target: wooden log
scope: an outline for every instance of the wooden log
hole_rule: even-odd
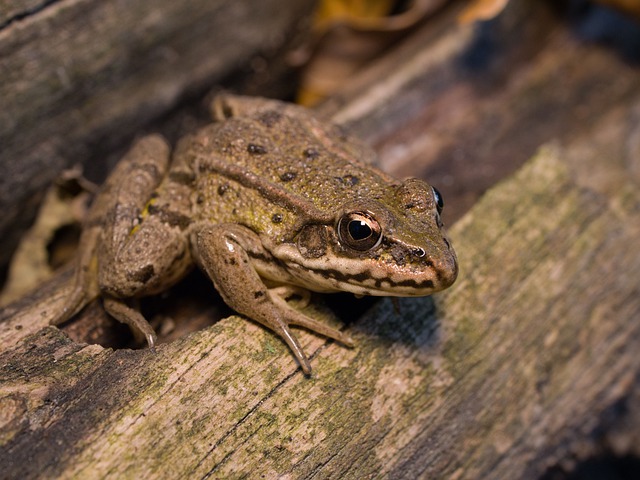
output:
[[[502,115],[478,94],[454,105],[474,113],[480,131],[532,132],[524,151],[554,135],[535,100],[570,124],[558,130],[558,141],[547,146],[513,176],[486,194],[450,231],[461,263],[460,279],[452,289],[433,298],[401,300],[398,311],[385,299],[347,326],[358,343],[352,351],[302,332],[304,348],[313,354],[314,377],[303,377],[289,352],[274,335],[236,316],[159,347],[156,355],[144,350],[111,349],[74,342],[53,327],[44,328],[43,310],[62,297],[64,281],[0,312],[0,469],[8,478],[101,476],[126,477],[143,476],[227,478],[252,477],[319,478],[538,478],[549,471],[571,470],[576,462],[597,454],[639,455],[639,421],[640,266],[639,121],[638,73],[605,50],[581,44],[557,26],[522,69],[503,74],[507,93],[489,95],[516,106],[519,94],[525,107],[522,119],[509,108]],[[395,91],[383,81],[377,91],[372,83],[357,109],[357,95],[332,112],[373,142],[425,115],[420,85],[421,57],[404,57],[408,73]],[[618,87],[602,91],[595,105],[607,106],[583,123],[573,107],[556,98],[552,75],[560,65],[577,74],[566,80],[577,88],[589,85],[588,75],[606,69]],[[392,128],[394,115],[373,114],[364,98],[383,99],[377,106],[395,113],[393,98],[405,106],[416,102],[406,122]],[[495,138],[502,139],[515,153],[519,140],[494,134],[485,144],[477,133],[480,158],[500,150]],[[473,130],[462,117],[450,120],[449,142]],[[207,308],[190,313],[200,319],[211,314]],[[420,173],[435,163],[415,164]],[[380,79],[397,79],[397,69]],[[535,88],[537,100],[525,94]],[[467,29],[457,32],[472,40]],[[566,84],[563,95],[574,91]]]
[[[351,350],[302,333],[304,348],[313,353],[314,377],[306,378],[297,370],[289,352],[273,334],[234,315],[209,328],[160,347],[157,352],[107,349],[74,343],[52,326],[26,337],[1,354],[2,468],[8,478],[97,476],[136,477],[140,476],[238,478],[244,476],[306,478],[311,476],[353,478],[386,475],[396,478],[535,478],[569,453],[578,457],[596,451],[599,424],[613,406],[630,401],[640,373],[640,291],[640,256],[636,246],[640,233],[637,184],[623,181],[618,195],[609,196],[575,180],[574,172],[565,164],[576,151],[547,147],[512,178],[487,194],[450,232],[460,255],[462,277],[453,289],[435,298],[403,300],[397,313],[389,300],[382,302],[349,327],[358,345]],[[638,443],[617,442],[636,454]]]

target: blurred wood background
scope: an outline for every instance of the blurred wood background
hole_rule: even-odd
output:
[[[130,348],[132,340],[95,305],[62,330],[47,326],[45,311],[62,298],[67,287],[64,271],[24,299],[0,310],[0,476],[11,478],[57,477],[344,478],[573,478],[586,470],[606,472],[601,478],[632,478],[639,471],[640,293],[640,28],[631,16],[588,2],[511,1],[494,19],[459,24],[464,2],[441,2],[390,43],[367,66],[352,75],[317,109],[378,149],[381,167],[398,176],[419,176],[438,186],[446,200],[445,214],[460,261],[461,275],[453,288],[432,298],[402,300],[397,312],[389,301],[357,301],[348,295],[311,307],[320,317],[331,307],[358,341],[353,351],[302,332],[306,351],[313,352],[314,377],[304,378],[283,344],[269,332],[228,313],[201,275],[195,274],[162,298],[150,300],[145,308],[161,332],[158,354]],[[136,135],[154,129],[174,139],[206,121],[206,99],[221,86],[258,94],[293,97],[294,72],[289,63],[312,38],[304,30],[311,22],[311,2],[296,3],[296,11],[263,1],[265,10],[255,10],[252,2],[148,3],[135,12],[121,2],[59,1],[14,12],[3,6],[0,39],[4,77],[0,85],[7,106],[0,117],[2,236],[5,254],[15,244],[43,188],[66,167],[82,161],[97,180]]]

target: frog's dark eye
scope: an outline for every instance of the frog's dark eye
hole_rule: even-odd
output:
[[[352,212],[344,215],[339,219],[337,227],[338,236],[341,243],[352,249],[359,251],[365,251],[375,248],[380,245],[382,238],[382,233],[380,225],[372,216],[367,213],[361,212]]]
[[[434,187],[432,187],[433,194],[437,209],[439,215],[440,214],[441,214],[444,207],[444,203],[443,198],[440,192]]]

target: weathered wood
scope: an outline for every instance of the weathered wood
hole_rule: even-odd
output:
[[[454,289],[433,299],[404,300],[397,314],[390,301],[383,301],[350,328],[359,346],[351,351],[303,333],[305,349],[313,353],[314,378],[306,378],[296,371],[289,351],[270,333],[237,317],[158,348],[157,355],[147,351],[112,350],[75,344],[51,326],[25,338],[0,356],[2,371],[2,470],[12,478],[34,477],[37,473],[67,478],[88,475],[238,478],[267,476],[364,478],[370,475],[388,475],[395,478],[534,478],[567,453],[592,453],[600,420],[611,406],[624,401],[640,377],[640,291],[640,256],[635,246],[640,235],[639,191],[636,183],[628,182],[618,195],[608,196],[575,180],[574,172],[563,164],[576,151],[546,148],[514,177],[487,194],[451,232],[461,260],[461,279]]]
[[[0,15],[0,99],[0,211],[0,268],[4,266],[25,224],[30,221],[39,193],[65,168],[82,162],[90,170],[105,171],[108,155],[130,142],[144,127],[191,98],[200,96],[223,79],[242,68],[248,71],[250,59],[270,59],[292,42],[313,7],[314,0],[287,2],[279,0],[194,0],[187,2],[160,0],[133,3],[120,0],[59,0],[51,2],[4,2]],[[271,68],[272,81],[282,76],[278,69]]]
[[[433,298],[400,300],[399,312],[385,299],[348,327],[358,343],[352,351],[302,332],[304,348],[313,353],[314,378],[297,373],[290,353],[274,335],[236,316],[159,347],[157,353],[77,344],[52,327],[44,329],[46,305],[62,298],[42,290],[35,299],[2,310],[0,318],[0,469],[8,478],[85,476],[238,478],[242,476],[300,478],[537,478],[551,468],[570,469],[572,463],[601,452],[638,455],[640,412],[640,246],[640,138],[638,73],[608,51],[581,44],[556,26],[530,58],[511,73],[498,69],[494,73],[503,83],[487,90],[488,100],[473,90],[467,76],[431,88],[412,41],[401,48],[413,76],[392,68],[382,75],[379,90],[372,84],[332,113],[379,146],[408,125],[421,125],[428,105],[439,104],[449,143],[473,133],[476,140],[462,149],[477,149],[478,169],[490,153],[511,152],[516,163],[557,132],[558,142],[544,147],[532,161],[481,199],[450,231],[462,265],[459,281],[451,290]],[[418,148],[421,141],[408,134],[404,158],[414,161],[419,150],[431,159],[415,165],[419,172],[432,167],[447,149]],[[602,108],[597,114],[589,101],[579,110],[572,84],[590,99],[607,78],[601,75],[590,90],[589,76],[605,70],[615,88],[600,90],[593,104]],[[453,104],[461,116],[452,114],[432,96],[436,90],[451,99],[461,90],[474,93]],[[446,66],[470,45],[455,42]],[[568,82],[559,93],[552,74],[565,66],[557,75]],[[424,48],[455,37],[434,35]],[[509,100],[505,112],[490,103]],[[192,317],[207,318],[209,310],[191,312]],[[456,33],[473,41],[473,29]],[[547,112],[560,118],[548,128]],[[396,94],[386,81],[398,80]],[[383,148],[383,163],[394,150]],[[393,163],[400,172],[410,163]]]

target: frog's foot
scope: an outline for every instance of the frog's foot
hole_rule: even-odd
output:
[[[277,317],[271,317],[271,319],[277,318],[277,321],[268,321],[263,323],[271,328],[282,337],[291,349],[298,360],[305,375],[311,375],[311,368],[308,359],[294,334],[290,331],[289,326],[293,325],[305,328],[315,333],[335,340],[348,347],[353,347],[354,343],[351,337],[343,332],[327,325],[304,314],[295,309],[282,297],[272,289],[267,292],[272,304],[278,311]]]
[[[280,286],[271,288],[269,291],[285,300],[297,309],[304,309],[309,305],[311,298],[311,292],[304,288],[292,285],[282,285]]]
[[[150,349],[155,352],[155,345],[157,337],[155,331],[139,311],[139,310],[128,305],[122,300],[111,297],[105,297],[103,303],[105,310],[113,317],[117,320],[128,325],[133,332],[134,336],[138,336],[142,335],[147,342]]]
[[[304,314],[291,306],[291,302],[286,300],[290,295],[292,290],[296,290],[296,296],[299,290],[306,292],[306,301],[303,307],[296,303],[296,307],[303,308],[307,305],[310,298],[310,292],[302,288],[292,287],[277,287],[268,290],[274,303],[279,306],[281,310],[286,317],[288,325],[300,326],[320,335],[333,339],[348,347],[353,347],[354,343],[351,337],[347,334],[335,328],[329,326]]]
[[[50,325],[59,325],[64,323],[78,313],[90,302],[99,296],[99,291],[96,280],[94,254],[98,240],[99,234],[99,229],[93,228],[83,231],[81,236],[76,259],[75,269],[72,277],[69,283],[65,288],[66,297],[63,304],[53,313],[49,321]]]

